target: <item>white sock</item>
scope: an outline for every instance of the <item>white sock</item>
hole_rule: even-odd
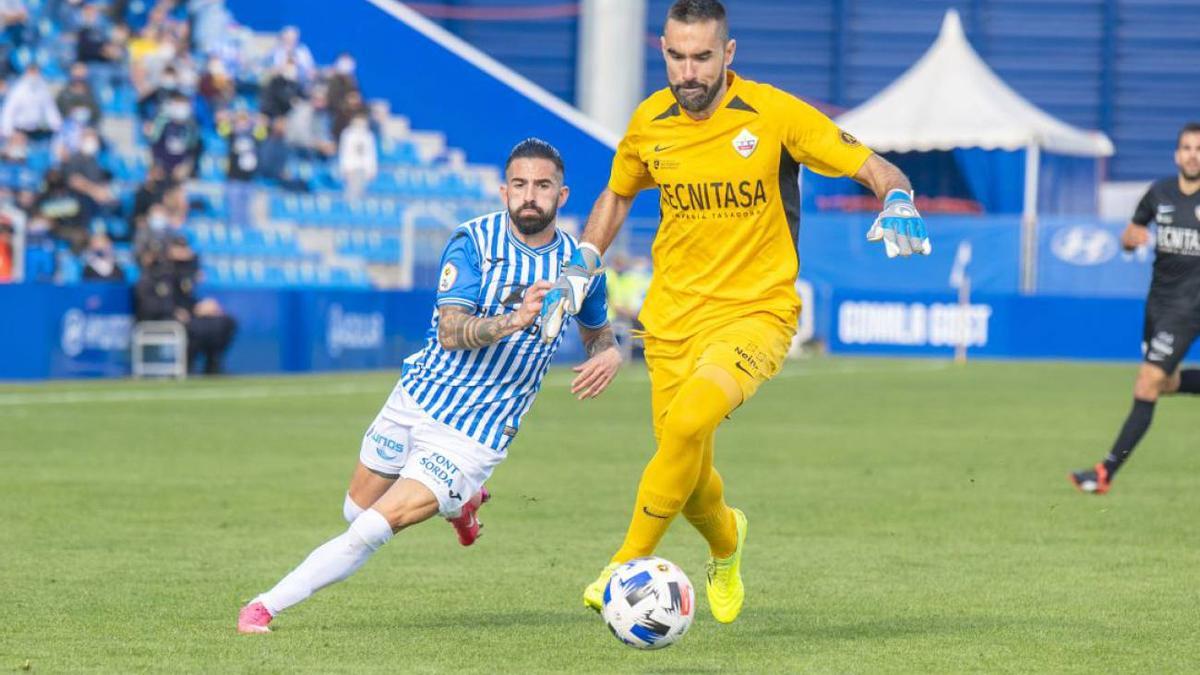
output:
[[[353,523],[356,518],[366,510],[361,507],[359,507],[351,498],[348,491],[344,499],[343,511],[343,515],[347,523]]]
[[[296,568],[269,591],[259,596],[256,601],[261,602],[273,616],[284,610],[301,602],[321,588],[349,577],[376,551],[392,537],[392,529],[386,519],[377,511],[368,509],[355,519],[346,532],[330,540],[316,549]]]

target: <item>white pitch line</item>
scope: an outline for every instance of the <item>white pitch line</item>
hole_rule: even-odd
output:
[[[290,397],[317,397],[371,393],[386,393],[382,387],[359,384],[317,385],[307,388],[260,386],[195,389],[141,390],[119,391],[76,391],[0,394],[0,407],[14,407],[44,405],[109,403],[149,401],[183,401],[248,399]]]

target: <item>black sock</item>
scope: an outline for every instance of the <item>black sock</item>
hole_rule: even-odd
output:
[[[1200,394],[1200,369],[1185,369],[1180,372],[1180,386],[1177,393],[1188,394]]]
[[[1103,462],[1110,480],[1132,453],[1136,446],[1150,426],[1156,402],[1143,400],[1135,398],[1133,406],[1110,452]]]

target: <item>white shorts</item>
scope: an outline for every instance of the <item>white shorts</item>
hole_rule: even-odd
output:
[[[413,400],[401,386],[397,386],[365,434],[361,446],[359,460],[366,467],[379,473],[419,481],[431,490],[438,500],[440,513],[448,518],[459,515],[462,505],[480,490],[495,468],[505,458],[505,453],[484,446],[462,432],[433,419]]]

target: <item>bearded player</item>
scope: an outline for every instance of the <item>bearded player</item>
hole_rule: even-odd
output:
[[[905,175],[804,102],[769,85],[745,80],[730,70],[737,44],[729,37],[725,9],[717,0],[679,0],[670,7],[661,43],[669,84],[639,105],[618,148],[607,187],[595,202],[577,253],[544,300],[543,338],[552,340],[562,319],[579,308],[589,281],[602,269],[601,256],[616,236],[638,191],[659,188],[661,220],[652,251],[654,274],[641,314],[657,450],[642,473],[625,541],[584,594],[584,605],[600,610],[604,585],[618,564],[652,554],[673,519],[681,513],[709,543],[706,594],[717,621],[732,622],[741,611],[745,594],[740,571],[747,529],[746,515],[726,505],[723,479],[713,465],[715,429],[779,370],[797,325],[800,303],[794,285],[798,272],[799,166],[830,176],[850,176],[873,191],[885,205],[866,237],[883,242],[888,257],[930,254],[931,247]]]
[[[504,458],[526,412],[530,409],[561,339],[541,340],[537,320],[545,294],[578,244],[555,226],[557,210],[567,199],[563,162],[557,150],[539,139],[526,139],[509,153],[501,195],[507,209],[479,217],[457,227],[445,249],[434,314],[425,347],[405,360],[399,382],[364,437],[346,501],[347,530],[314,550],[297,568],[240,610],[237,627],[241,633],[266,633],[273,618],[324,587],[348,578],[395,534],[439,514],[452,520],[464,545],[473,542],[479,527],[475,513],[483,500],[485,481]],[[577,367],[572,390],[580,398],[592,398],[606,389],[622,362],[607,317],[605,281],[601,276],[587,284],[578,321],[589,359]]]

